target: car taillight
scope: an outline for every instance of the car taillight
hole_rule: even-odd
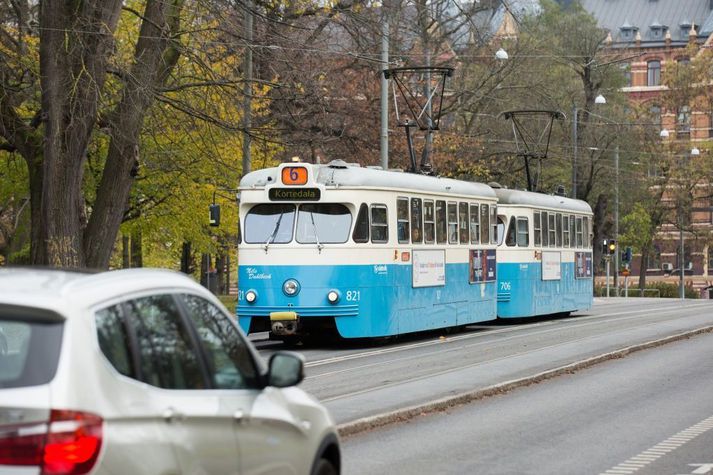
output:
[[[89,472],[95,464],[101,448],[103,420],[99,416],[84,412],[52,409],[49,422],[8,426],[0,426],[0,465],[41,466],[43,475],[81,475]]]

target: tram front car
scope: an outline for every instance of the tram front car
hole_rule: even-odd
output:
[[[485,185],[355,166],[337,160],[325,165],[290,163],[250,173],[240,181],[240,229],[237,320],[246,333],[269,331],[271,338],[293,343],[309,335],[335,334],[345,338],[380,337],[495,319],[497,295],[495,278],[495,193]]]

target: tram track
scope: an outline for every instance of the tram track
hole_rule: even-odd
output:
[[[610,312],[605,314],[570,317],[562,319],[528,323],[511,327],[499,328],[492,326],[479,325],[468,326],[469,329],[486,329],[482,332],[470,332],[466,334],[448,336],[443,339],[439,338],[380,349],[348,354],[310,361],[305,364],[305,368],[316,368],[327,365],[348,362],[360,359],[385,355],[431,347],[442,347],[446,345],[474,339],[486,338],[506,333],[521,332],[525,330],[550,326],[555,328],[548,328],[537,331],[527,331],[520,335],[514,335],[506,339],[501,339],[497,342],[503,342],[520,338],[536,336],[564,330],[576,330],[587,326],[602,325],[613,322],[623,322],[639,318],[643,314],[649,315],[656,314],[665,314],[673,310],[681,308],[680,304],[654,309],[641,309],[618,312]],[[306,379],[315,379],[321,377],[374,366],[374,363],[331,372],[309,375]],[[492,342],[481,342],[473,345],[468,345],[452,349],[439,348],[437,352],[460,350]],[[700,307],[711,307],[708,303],[686,305],[686,309],[694,309]],[[434,352],[416,354],[416,357],[422,357]],[[558,324],[567,323],[566,328]],[[384,363],[391,362],[395,360],[388,360]]]

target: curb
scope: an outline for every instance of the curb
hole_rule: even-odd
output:
[[[392,411],[358,419],[337,425],[340,437],[349,437],[367,431],[409,421],[417,417],[444,411],[479,400],[493,396],[506,393],[515,389],[528,386],[566,374],[572,374],[576,372],[610,360],[621,358],[636,352],[661,346],[705,333],[713,333],[713,326],[707,326],[662,338],[641,343],[541,372],[534,375],[481,388]]]

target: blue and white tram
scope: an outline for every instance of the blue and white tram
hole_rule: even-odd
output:
[[[344,338],[379,337],[468,324],[496,318],[497,296],[496,267],[497,205],[495,192],[488,185],[350,165],[340,160],[324,165],[292,163],[250,173],[241,180],[239,193],[242,237],[239,247],[239,289],[237,313],[240,325],[247,332],[270,330],[272,337],[288,341],[334,328]]]
[[[553,314],[562,314],[591,308],[593,300],[592,237],[592,211],[588,203],[556,195],[549,195],[525,191],[505,189],[493,185],[498,198],[498,227],[499,233],[497,274],[498,278],[498,318],[517,318]]]

